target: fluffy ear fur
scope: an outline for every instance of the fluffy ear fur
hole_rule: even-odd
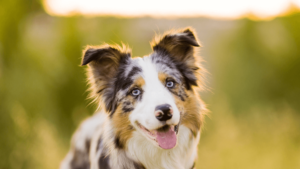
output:
[[[173,60],[185,79],[187,89],[191,89],[191,86],[198,86],[198,82],[202,82],[202,74],[201,72],[205,70],[199,65],[201,60],[197,57],[196,52],[197,52],[195,47],[200,47],[200,46],[196,38],[195,33],[191,28],[187,28],[180,30],[167,32],[162,36],[157,36],[151,43],[153,50],[159,54],[163,56],[167,53],[167,55]]]
[[[113,104],[114,100],[114,96],[112,86],[114,87],[115,77],[119,69],[120,65],[125,64],[130,60],[131,54],[130,50],[124,46],[123,47],[117,46],[104,45],[102,46],[87,46],[83,52],[82,65],[89,65],[88,72],[88,78],[90,83],[91,97],[97,99],[101,98],[102,103],[108,112],[110,112],[114,109]]]
[[[187,28],[182,30],[176,31],[171,31],[166,33],[161,37],[155,37],[151,44],[154,51],[165,50],[177,61],[180,62],[185,62],[188,67],[192,68],[196,68],[197,66],[195,65],[196,61],[194,55],[194,47],[200,47],[200,46],[196,38],[194,31],[193,32],[191,28]]]

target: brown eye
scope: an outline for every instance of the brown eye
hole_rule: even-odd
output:
[[[166,87],[170,88],[174,87],[174,83],[175,85],[174,81],[171,80],[166,82]]]
[[[131,92],[131,93],[133,96],[137,96],[141,94],[141,90],[137,89],[133,89]]]

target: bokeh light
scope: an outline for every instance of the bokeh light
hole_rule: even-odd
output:
[[[64,16],[76,14],[91,15],[107,15],[130,16],[144,16],[165,17],[169,16],[178,17],[196,17],[203,16],[227,18],[237,18],[250,13],[256,15],[257,17],[264,18],[273,17],[287,10],[290,5],[293,4],[300,6],[300,0],[228,0],[187,0],[154,0],[150,1],[130,0],[111,0],[107,1],[101,0],[45,0],[45,5],[48,13],[55,15],[62,15]]]

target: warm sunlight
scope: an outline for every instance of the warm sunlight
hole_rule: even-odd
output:
[[[300,0],[225,0],[177,0],[154,0],[150,1],[132,0],[111,0],[107,1],[95,0],[45,0],[45,7],[47,12],[53,15],[61,15],[65,16],[74,14],[93,15],[111,15],[134,16],[155,16],[153,17],[162,16],[164,17],[169,16],[192,17],[199,16],[203,16],[227,18],[237,18],[247,14],[252,14],[261,18],[266,18],[275,16],[287,10],[290,5],[294,4],[300,7]]]

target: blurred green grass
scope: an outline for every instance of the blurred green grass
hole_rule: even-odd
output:
[[[79,124],[81,120],[92,114],[95,109],[95,105],[88,105],[84,68],[80,67],[81,52],[85,45],[97,45],[104,42],[113,43],[125,42],[133,49],[133,56],[142,56],[152,52],[149,43],[155,33],[161,33],[168,29],[190,26],[195,28],[202,45],[201,54],[206,61],[204,65],[210,72],[207,79],[210,91],[202,92],[202,96],[211,111],[210,118],[207,118],[200,142],[198,159],[196,163],[197,168],[206,169],[247,168],[270,169],[293,169],[300,168],[300,103],[300,14],[298,10],[285,17],[280,17],[270,21],[253,21],[248,19],[230,20],[224,20],[201,18],[167,19],[141,18],[87,17],[76,16],[70,17],[53,17],[46,14],[43,9],[40,1],[0,1],[0,168],[7,169],[58,168],[59,163],[68,150],[71,135]]]

